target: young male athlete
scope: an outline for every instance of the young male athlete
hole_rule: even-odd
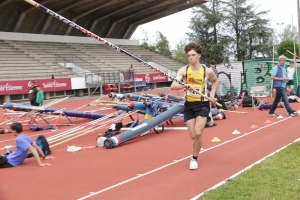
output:
[[[49,156],[45,156],[43,152],[39,147],[39,146],[34,143],[33,142],[30,137],[29,137],[25,134],[22,131],[22,124],[17,122],[14,123],[10,125],[11,129],[14,136],[16,136],[16,151],[7,155],[7,156],[0,155],[0,168],[5,168],[19,166],[23,163],[28,155],[29,152],[31,152],[35,158],[39,166],[44,167],[44,166],[48,166],[51,164],[47,163],[43,163],[40,158],[39,155],[41,155],[43,159],[52,159],[55,157]]]
[[[198,169],[198,163],[197,161],[198,155],[202,146],[202,133],[205,126],[206,122],[212,120],[209,116],[210,110],[210,105],[207,99],[201,97],[192,90],[196,90],[200,92],[205,95],[207,94],[207,89],[206,80],[209,79],[212,81],[212,88],[210,94],[211,99],[212,97],[212,104],[216,104],[216,100],[214,98],[215,94],[218,84],[218,80],[214,73],[212,69],[204,67],[200,64],[200,60],[202,49],[201,45],[194,43],[190,43],[184,47],[185,53],[187,53],[190,65],[180,68],[175,79],[180,80],[184,79],[187,85],[191,86],[186,89],[186,98],[184,111],[186,115],[187,124],[188,130],[190,137],[194,140],[193,145],[193,154],[192,158],[190,162],[190,169]],[[173,90],[178,90],[186,88],[175,81],[174,80],[170,88]]]

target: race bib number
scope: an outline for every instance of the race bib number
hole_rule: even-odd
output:
[[[201,96],[197,93],[196,92],[187,90],[187,95],[190,96],[195,97],[199,97]],[[194,89],[199,92],[202,92],[202,87],[200,86],[195,86]]]

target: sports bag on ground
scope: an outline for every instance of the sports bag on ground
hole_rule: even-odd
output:
[[[242,101],[242,107],[252,107],[252,101],[252,97],[244,97]],[[257,107],[258,106],[260,102],[257,98],[253,98],[254,99],[254,103]]]
[[[242,101],[242,107],[252,107],[252,97],[244,97]]]
[[[47,139],[42,135],[40,135],[36,140],[36,142],[35,142],[40,148],[43,152],[45,156],[48,155],[52,154],[51,153],[49,145]]]

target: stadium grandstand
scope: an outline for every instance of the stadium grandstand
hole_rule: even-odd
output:
[[[140,81],[140,86],[144,87],[146,83],[152,83],[156,86],[165,85],[171,80],[161,78],[156,72],[129,57],[86,35],[80,31],[34,7],[23,0],[1,0],[0,6],[0,102],[27,100],[28,82],[34,78],[46,93],[46,99],[69,95],[81,96],[96,93],[103,93],[105,85],[116,84],[120,91],[121,83],[127,82],[134,86]],[[173,59],[151,51],[140,46],[138,40],[130,40],[131,36],[139,25],[167,16],[204,3],[209,0],[195,0],[189,1],[173,0],[65,0],[36,0],[41,4],[92,32],[154,66],[168,72],[173,73],[183,64]],[[134,65],[134,72],[137,80],[131,83],[126,73],[130,65]]]

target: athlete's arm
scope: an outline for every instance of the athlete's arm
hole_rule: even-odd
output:
[[[28,149],[33,155],[36,159],[38,163],[39,166],[43,167],[47,165],[51,165],[48,163],[42,163],[40,159],[39,155],[35,147],[34,146],[30,146]]]
[[[207,70],[206,68],[207,72],[207,78],[208,78],[213,82],[212,87],[210,94],[210,96],[213,100],[214,99],[215,93],[219,83],[218,79],[214,73],[213,70],[212,70],[208,68]]]
[[[183,67],[179,69],[177,73],[176,78],[178,80],[182,80],[186,72],[186,67]],[[171,86],[171,90],[179,90],[184,88],[186,87],[180,84],[175,81],[173,81]]]

